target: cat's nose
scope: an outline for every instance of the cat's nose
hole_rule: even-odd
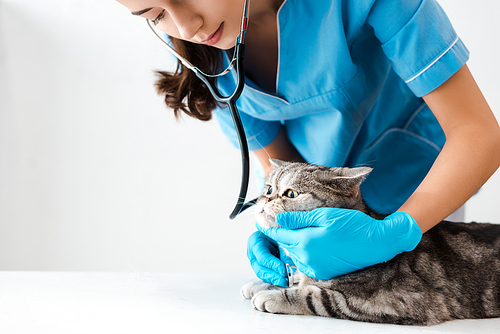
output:
[[[270,202],[272,200],[268,197],[266,197],[266,203]]]

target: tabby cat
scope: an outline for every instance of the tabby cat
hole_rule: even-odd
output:
[[[313,315],[370,322],[412,325],[433,325],[453,319],[472,319],[500,317],[500,224],[456,223],[443,221],[423,235],[420,243],[413,251],[400,254],[388,262],[379,264],[329,280],[318,280],[303,275],[299,284],[289,288],[276,287],[258,280],[249,283],[242,288],[242,293],[257,310],[282,314]],[[321,207],[335,207],[360,210],[377,219],[383,218],[371,210],[363,201],[358,187],[372,169],[367,167],[353,168],[331,168],[300,163],[291,163],[272,160],[273,170],[267,180],[267,187],[257,201],[256,212],[258,223],[265,227],[279,227],[273,218],[282,211],[306,211]],[[271,201],[266,200],[268,186],[279,196]]]

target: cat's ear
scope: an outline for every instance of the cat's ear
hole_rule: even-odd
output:
[[[342,188],[347,189],[357,189],[363,181],[373,169],[369,167],[365,167],[349,168],[345,167],[341,168],[341,172],[339,176],[337,176],[336,181],[342,184]]]
[[[360,185],[366,177],[372,170],[372,168],[368,167],[346,168],[348,167],[341,168],[337,167],[333,167],[326,171],[318,171],[317,175],[323,184],[327,184],[332,188],[341,190],[347,192],[357,191]]]
[[[357,179],[361,180],[358,182],[361,183],[373,169],[374,168],[368,167],[357,167],[355,168],[342,168],[342,176],[349,178]]]
[[[276,159],[270,158],[269,161],[273,169],[276,169],[284,166],[288,164],[289,163],[278,159]]]

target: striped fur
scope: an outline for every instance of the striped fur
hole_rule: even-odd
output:
[[[425,234],[415,250],[400,254],[390,261],[329,280],[317,280],[305,276],[298,285],[291,288],[279,288],[256,280],[242,287],[242,294],[252,301],[252,305],[258,310],[271,313],[320,316],[370,322],[412,325],[433,325],[456,319],[474,319],[500,317],[500,224],[454,223],[443,221]],[[370,210],[363,201],[358,187],[370,169],[327,168],[304,164],[273,161],[275,169],[266,181],[273,191],[268,195],[266,187],[258,202],[257,211],[258,222],[266,227],[279,226],[273,221],[276,214],[283,211],[308,210],[324,206],[357,209],[378,218],[382,218]],[[292,200],[283,195],[287,189],[297,190],[300,195]],[[303,195],[304,202],[296,201]]]

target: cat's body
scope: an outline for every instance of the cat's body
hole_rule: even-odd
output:
[[[314,315],[371,322],[416,325],[431,325],[454,319],[471,319],[500,317],[500,224],[453,223],[444,221],[423,235],[421,242],[413,251],[400,254],[388,262],[379,264],[329,280],[317,280],[304,275],[299,285],[289,288],[280,288],[261,282],[252,282],[243,287],[242,294],[250,299],[256,309],[272,313]],[[265,227],[280,227],[273,221],[276,214],[285,211],[305,211],[320,207],[337,207],[361,210],[377,219],[382,217],[372,212],[361,199],[359,185],[370,170],[366,168],[348,169],[332,169],[304,164],[274,162],[275,170],[269,175],[267,187],[257,203],[257,221]],[[267,191],[271,187],[273,191]]]

